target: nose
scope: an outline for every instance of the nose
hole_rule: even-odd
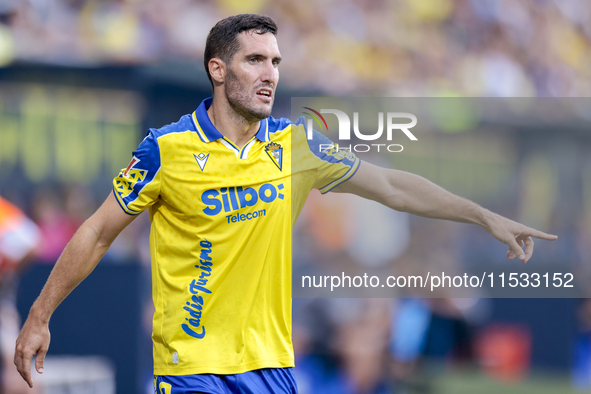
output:
[[[265,61],[265,62],[261,72],[261,76],[260,77],[262,82],[269,83],[273,84],[273,86],[276,86],[279,76],[278,70],[271,60]]]

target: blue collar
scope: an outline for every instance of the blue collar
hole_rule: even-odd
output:
[[[196,128],[196,131],[200,138],[204,142],[210,142],[224,137],[222,133],[218,131],[211,121],[207,113],[207,109],[212,105],[212,97],[209,97],[201,102],[198,108],[192,113],[192,118]],[[260,126],[258,131],[256,134],[256,138],[263,142],[269,142],[268,124],[268,120],[267,118],[260,121]]]

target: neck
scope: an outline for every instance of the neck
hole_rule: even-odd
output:
[[[212,103],[207,112],[211,121],[218,131],[240,148],[241,148],[256,135],[260,125],[260,121],[249,121],[235,111],[230,105],[225,96],[221,95],[214,95]]]

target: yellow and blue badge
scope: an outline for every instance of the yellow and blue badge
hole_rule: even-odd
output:
[[[269,157],[270,157],[274,164],[278,167],[281,172],[282,168],[283,150],[283,149],[280,144],[273,142],[269,142],[265,147],[265,151]]]
[[[134,185],[139,182],[143,182],[145,178],[148,171],[143,169],[137,168],[136,165],[141,161],[137,157],[133,156],[131,161],[126,169],[121,171],[120,176],[116,181],[115,186],[115,191],[120,198],[126,197],[132,193]]]

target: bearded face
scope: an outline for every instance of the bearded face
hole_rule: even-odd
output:
[[[240,48],[234,55],[227,65],[224,87],[225,94],[230,105],[235,112],[249,122],[255,122],[270,116],[274,100],[275,91],[279,78],[278,66],[281,59],[275,36],[270,33],[260,34],[251,31],[241,33],[238,37]]]

